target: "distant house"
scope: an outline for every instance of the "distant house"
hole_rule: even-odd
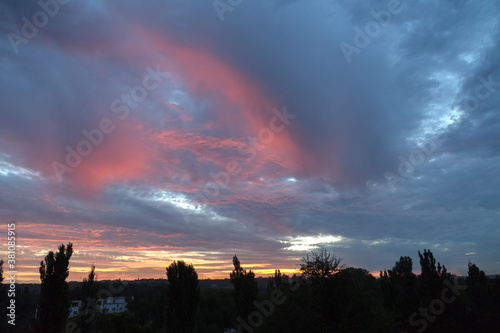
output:
[[[123,313],[127,308],[128,304],[125,299],[125,297],[109,297],[106,299],[98,299],[96,302],[96,308],[100,310],[100,312],[105,313]],[[79,310],[82,305],[82,300],[75,300],[71,302],[69,318],[73,318],[78,316]]]
[[[125,300],[125,297],[109,297],[106,299],[101,299],[97,300],[97,304],[100,310],[105,313],[123,313],[126,309],[128,304]]]
[[[73,302],[72,300],[70,307],[69,318],[73,318],[78,316],[78,312],[81,304],[81,301],[79,300],[74,300]]]

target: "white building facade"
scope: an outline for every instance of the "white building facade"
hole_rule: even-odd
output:
[[[96,300],[95,304],[89,304],[90,308],[98,309],[102,313],[123,313],[127,308],[128,304],[124,297],[109,297],[105,299],[100,299]],[[80,308],[82,305],[82,300],[75,300],[71,302],[70,309],[69,318],[73,318],[79,315]]]

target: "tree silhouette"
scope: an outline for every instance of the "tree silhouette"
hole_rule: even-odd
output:
[[[312,252],[311,256],[307,255],[306,257],[302,259],[302,263],[300,265],[300,270],[303,276],[311,278],[326,277],[330,277],[334,274],[339,271],[344,267],[340,265],[342,258],[337,259],[335,255],[323,249],[320,253]]]
[[[241,267],[240,262],[236,255],[233,258],[233,263],[234,269],[230,275],[230,280],[233,285],[235,289],[235,302],[237,306],[238,315],[243,317],[247,315],[253,308],[253,302],[256,298],[258,293],[258,289],[257,284],[255,280],[255,275],[250,269],[248,272]]]
[[[476,318],[480,321],[485,321],[487,312],[488,312],[490,306],[491,292],[489,284],[488,279],[483,271],[479,269],[476,265],[469,262],[468,265],[468,276],[466,277],[467,293],[472,303],[472,310]]]
[[[7,291],[8,287],[3,285],[2,281],[4,280],[3,271],[3,265],[4,261],[0,259],[0,317],[4,319],[0,322],[0,332],[7,331],[7,325],[8,327],[7,321],[11,319],[10,318],[5,316],[8,314],[7,306],[10,304],[6,302],[7,300]]]
[[[496,275],[494,279],[492,279],[491,290],[491,296],[492,302],[491,311],[496,318],[500,318],[500,279],[499,275]]]
[[[41,295],[37,314],[38,320],[38,331],[45,333],[53,333],[60,332],[63,328],[69,313],[68,283],[65,281],[69,274],[69,261],[73,252],[72,243],[68,243],[67,248],[61,243],[55,255],[51,250],[42,262],[41,260],[39,269],[41,284]]]
[[[81,333],[85,333],[90,332],[91,323],[94,319],[96,315],[97,307],[96,301],[97,293],[95,266],[92,263],[91,269],[88,275],[88,278],[84,278],[82,284],[82,302],[79,311],[79,319],[78,317],[79,326],[81,329]]]
[[[3,274],[3,265],[4,261],[2,260],[0,260],[0,285],[1,285],[4,279]]]
[[[200,291],[198,283],[198,276],[193,266],[187,264],[183,261],[173,261],[166,270],[166,274],[169,282],[168,306],[167,308],[168,314],[167,325],[169,332],[178,333],[190,333],[195,331],[196,323],[197,311],[200,295]]]
[[[323,317],[329,319],[330,329],[327,331],[358,332],[377,332],[377,328],[381,326],[383,318],[379,300],[379,291],[376,279],[366,269],[349,267],[342,270],[335,274],[332,279],[334,292],[333,293],[333,300],[330,306],[329,312],[323,312]]]
[[[417,277],[412,271],[412,259],[408,256],[401,256],[399,261],[395,263],[394,267],[388,271],[380,272],[380,284],[384,300],[386,307],[396,314],[399,318],[399,320],[406,323],[409,315],[415,311],[418,307]]]
[[[282,286],[284,282],[284,280],[287,280],[288,278],[287,276],[281,273],[279,269],[276,269],[275,272],[274,276],[269,277],[268,282],[268,289],[270,290],[275,287],[279,287],[278,288]]]
[[[3,285],[4,278],[3,273],[4,272],[3,265],[4,261],[2,260],[0,260],[0,305],[3,305],[4,300],[8,299],[7,298],[7,287]],[[1,311],[0,314],[3,314],[3,311]]]
[[[230,275],[234,290],[206,288],[201,292],[195,268],[181,261],[175,261],[165,270],[169,281],[137,281],[130,284],[124,294],[133,298],[124,314],[101,313],[86,324],[85,319],[90,319],[94,313],[97,284],[95,266],[92,265],[87,278],[83,279],[82,289],[71,289],[72,299],[83,299],[79,317],[72,319],[64,326],[68,313],[68,268],[73,249],[70,242],[67,246],[61,245],[56,253],[50,252],[40,263],[41,292],[39,300],[33,297],[33,286],[16,290],[16,330],[22,332],[68,332],[171,332],[175,333],[198,332],[221,332],[226,328],[236,326],[243,332],[379,332],[497,332],[500,322],[500,276],[490,280],[476,265],[469,262],[468,276],[455,278],[453,286],[445,280],[451,278],[445,267],[436,261],[431,251],[425,250],[419,255],[422,272],[418,277],[412,272],[413,264],[410,257],[401,256],[391,269],[380,272],[379,284],[366,269],[340,266],[340,260],[328,252],[313,253],[301,261],[303,275],[288,277],[277,269],[269,280],[268,289],[259,294],[254,272],[243,269],[237,256],[233,257],[234,269]],[[3,263],[0,259],[0,287],[8,287],[3,270]],[[8,332],[7,320],[0,323],[0,332]],[[0,314],[6,311],[5,301],[0,302]]]
[[[92,263],[91,268],[91,269],[88,275],[88,278],[84,278],[83,280],[82,287],[82,298],[85,299],[94,296],[93,294],[95,283],[96,275],[95,271],[95,267]]]
[[[442,267],[439,261],[436,267],[436,261],[431,251],[424,249],[424,253],[422,255],[418,250],[419,259],[420,257],[421,273],[419,279],[421,291],[421,302],[423,306],[427,306],[433,299],[440,298],[440,294],[444,287],[444,280],[451,280],[451,274],[448,273],[444,265]]]
[[[0,260],[0,302],[3,301],[4,295],[4,289],[3,282],[4,278],[3,273],[3,265],[4,261],[2,260]]]
[[[342,259],[338,258],[325,249],[318,253],[313,251],[303,258],[299,268],[302,280],[306,286],[308,301],[303,305],[317,317],[323,318],[326,325],[325,327],[331,327],[334,321],[340,319],[335,316],[339,313],[336,309],[338,302],[336,284],[334,280],[335,275],[344,267],[340,265]],[[320,327],[316,324],[316,330]]]

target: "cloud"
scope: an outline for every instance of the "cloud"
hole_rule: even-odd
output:
[[[404,2],[374,34],[365,31],[388,7],[388,2],[348,2],[266,1],[245,2],[224,14],[223,22],[210,2],[121,3],[120,1],[68,3],[15,52],[7,35],[13,32],[22,36],[24,23],[42,8],[36,3],[3,2],[1,6],[2,20],[0,96],[0,216],[3,221],[17,220],[26,237],[25,257],[38,256],[26,266],[26,280],[36,280],[35,268],[43,253],[62,242],[75,241],[76,279],[83,277],[93,253],[106,275],[119,270],[120,277],[163,276],[168,261],[184,256],[202,268],[204,276],[221,276],[230,269],[232,256],[240,253],[252,268],[266,273],[273,268],[294,269],[309,249],[330,248],[347,263],[375,271],[390,267],[400,255],[413,255],[427,246],[453,272],[464,273],[470,256],[487,272],[500,272],[492,249],[498,240],[499,136],[499,5],[492,2]],[[366,44],[347,61],[340,44],[355,44],[360,30],[367,34]],[[131,268],[130,274],[119,269],[121,264]],[[388,182],[387,173],[397,177]]]

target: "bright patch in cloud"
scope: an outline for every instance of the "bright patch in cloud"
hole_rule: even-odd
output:
[[[284,241],[281,241],[281,243],[290,245],[284,249],[291,251],[308,251],[313,250],[322,246],[325,246],[340,242],[346,238],[341,236],[327,235],[321,235],[321,234],[317,236],[308,236],[288,237],[288,239]]]
[[[0,161],[0,176],[8,176],[13,175],[21,177],[27,179],[32,179],[35,177],[40,177],[40,173],[29,169],[14,165],[4,161]]]

